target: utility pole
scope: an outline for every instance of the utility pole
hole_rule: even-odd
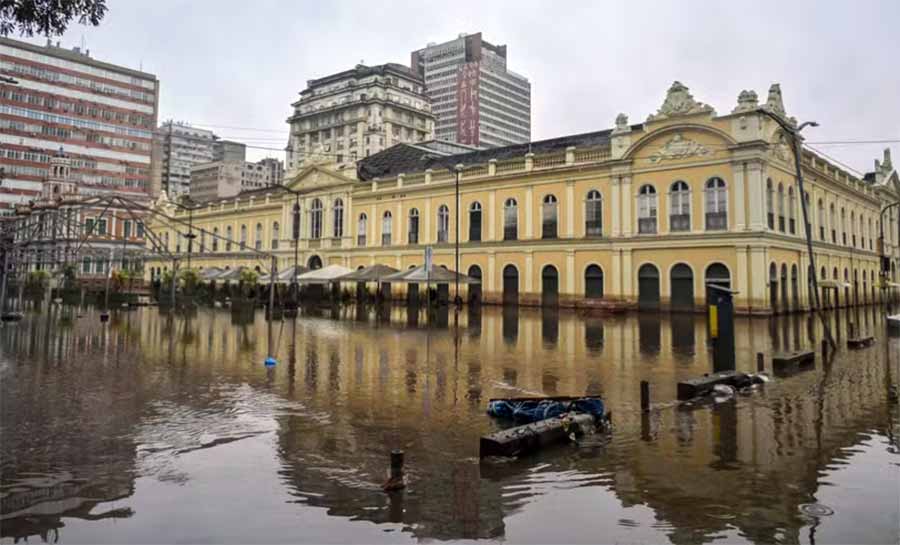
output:
[[[460,180],[464,166],[463,164],[458,164],[454,166],[455,176],[455,217],[456,221],[455,236],[455,302],[456,310],[457,314],[461,305],[461,300],[459,290],[460,260],[459,246],[460,244],[460,219],[461,215],[460,204]]]
[[[802,138],[799,132],[807,126],[817,127],[818,123],[814,121],[805,122],[796,127],[768,109],[759,109],[765,114],[771,118],[781,127],[783,131],[791,136],[793,143],[795,167],[799,190],[809,262],[808,274],[813,288],[815,306],[814,310],[819,317],[823,327],[824,333],[832,348],[837,348],[827,322],[821,310],[820,295],[818,284],[816,263],[812,243],[811,227],[809,221],[802,169]]]

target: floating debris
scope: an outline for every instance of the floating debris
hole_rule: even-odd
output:
[[[800,511],[805,515],[817,518],[833,515],[835,510],[823,504],[817,503],[810,503],[808,504],[803,504],[799,506]]]

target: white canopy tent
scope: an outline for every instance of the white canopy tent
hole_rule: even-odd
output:
[[[316,269],[299,275],[295,278],[299,284],[327,284],[339,281],[339,278],[351,272],[351,269],[338,265],[330,265],[322,268]]]

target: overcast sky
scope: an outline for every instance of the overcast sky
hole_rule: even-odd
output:
[[[160,120],[171,118],[214,129],[220,136],[283,150],[287,140],[287,117],[305,81],[349,68],[358,63],[409,62],[409,53],[430,43],[450,40],[462,32],[481,32],[488,42],[508,45],[509,68],[531,79],[533,139],[611,128],[619,111],[628,114],[632,123],[642,121],[659,107],[672,80],[682,80],[698,100],[711,104],[721,114],[730,112],[741,89],[755,89],[764,102],[770,83],[780,81],[787,112],[801,120],[816,119],[822,126],[807,130],[808,141],[900,139],[900,0],[839,2],[646,2],[429,1],[165,0],[108,0],[109,13],[98,28],[74,26],[60,39],[66,47],[85,43],[95,58],[155,73],[161,82]],[[886,144],[815,146],[860,171],[868,171]],[[284,158],[278,151],[253,150],[252,159],[271,154]]]

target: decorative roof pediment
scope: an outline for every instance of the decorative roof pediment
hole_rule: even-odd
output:
[[[674,81],[668,91],[664,102],[657,112],[648,116],[647,122],[667,119],[672,117],[705,113],[715,114],[713,107],[695,100],[689,91],[688,87],[678,81]]]
[[[667,160],[676,160],[694,157],[701,157],[710,155],[714,152],[699,142],[685,137],[680,132],[675,134],[662,146],[649,156],[648,160],[655,165]]]
[[[309,191],[343,185],[354,182],[354,180],[344,176],[337,172],[321,166],[317,164],[313,164],[304,168],[285,185],[292,190],[303,191]]]

